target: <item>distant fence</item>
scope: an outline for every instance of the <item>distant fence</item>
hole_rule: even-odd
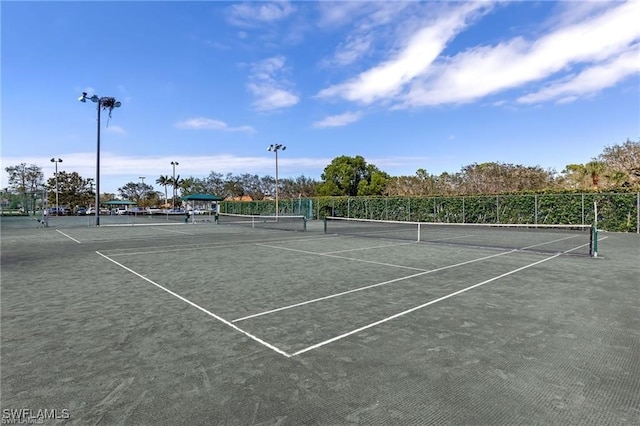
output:
[[[390,220],[455,223],[509,223],[532,224],[594,224],[595,213],[594,202],[597,206],[598,226],[601,230],[624,232],[640,232],[640,192],[634,193],[594,193],[530,194],[479,196],[423,197],[320,197],[279,200],[278,205],[279,215],[303,215],[309,219],[321,219],[327,216]],[[275,214],[275,203],[272,199],[267,201],[221,202],[221,211],[226,213],[247,214]]]

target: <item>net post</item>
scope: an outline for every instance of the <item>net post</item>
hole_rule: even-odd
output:
[[[325,216],[323,220],[323,229],[325,235],[327,232],[327,217]]]
[[[417,241],[420,242],[421,240],[421,223],[418,223],[417,226],[418,227],[417,234]]]
[[[594,200],[594,219],[593,224],[591,228],[591,234],[590,238],[591,242],[591,257],[597,257],[598,245],[598,215],[597,202],[598,201]]]
[[[303,217],[303,231],[306,232],[307,230],[307,218],[305,217]]]

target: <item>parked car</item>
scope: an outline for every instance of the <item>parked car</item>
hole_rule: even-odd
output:
[[[141,207],[135,207],[131,209],[126,211],[126,214],[133,215],[144,215],[149,214],[149,209]]]
[[[48,209],[48,214],[51,216],[61,216],[66,214],[66,209],[63,207],[52,207]]]
[[[89,215],[95,215],[95,208],[93,207],[91,207],[87,209],[86,214]],[[107,215],[109,214],[109,210],[105,208],[101,208],[100,211],[100,215]]]
[[[83,207],[81,207],[76,210],[76,215],[79,216],[85,216],[87,213],[87,209]]]

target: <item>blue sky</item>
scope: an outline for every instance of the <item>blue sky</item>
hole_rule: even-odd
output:
[[[566,164],[588,162],[609,146],[640,136],[640,2],[382,2],[347,1],[333,2],[17,2],[1,2],[2,35],[2,187],[6,186],[6,166],[24,163],[42,166],[46,179],[55,173],[51,157],[64,159],[59,169],[95,178],[96,150],[96,104],[77,102],[81,92],[117,98],[123,105],[110,118],[102,114],[101,163],[101,192],[112,192],[129,182],[153,183],[161,175],[172,175],[171,161],[179,162],[175,174],[201,178],[213,171],[221,173],[275,175],[274,154],[265,150],[271,143],[283,143],[288,149],[279,153],[279,177],[319,177],[334,157],[359,155],[391,175],[412,175],[421,167],[433,174],[458,171],[468,163],[493,161],[562,170]]]

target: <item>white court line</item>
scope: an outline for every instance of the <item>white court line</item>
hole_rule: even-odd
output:
[[[334,294],[294,304],[255,314],[232,320],[233,323],[281,311],[333,298],[356,292],[365,290],[405,280],[424,275],[452,268],[469,264],[487,259],[504,255],[515,252],[517,250],[511,250],[513,251],[504,252],[488,256],[442,267],[430,270],[423,270],[423,272],[379,283],[357,288]]]
[[[175,230],[167,229],[161,227],[156,229],[170,233],[174,233],[190,235],[194,235],[193,233],[189,232],[179,231]]]
[[[415,244],[416,242],[417,241],[412,241],[410,242],[400,243],[383,245],[377,246],[365,247],[349,249],[326,252],[322,253],[325,254],[332,254],[349,252],[366,250],[383,248],[400,246],[405,245]]]
[[[309,304],[372,288],[412,278],[419,276],[468,264],[532,248],[564,240],[571,237],[564,237],[564,238],[537,244],[520,249],[514,249],[496,254],[435,269],[429,270],[407,267],[408,268],[418,270],[422,272],[408,276],[366,286],[310,300],[250,315],[233,320],[234,323],[253,318]],[[378,264],[385,266],[403,267],[398,265],[381,263],[359,259],[306,251],[262,244],[256,244],[267,247],[302,252],[308,254],[313,254],[321,256],[325,255],[342,259]],[[586,244],[564,252],[564,254],[585,246]]]
[[[554,255],[530,264],[500,275],[452,293],[431,301],[393,315],[383,319],[348,332],[300,350],[292,354],[291,356],[296,356],[306,352],[336,341],[389,321],[399,317],[452,297],[496,280],[547,261],[555,258],[561,255],[560,253]]]
[[[392,264],[361,259],[345,257],[326,253],[322,253],[298,249],[289,248],[280,246],[272,246],[272,245],[256,243],[255,245],[264,247],[296,252],[318,256],[322,256],[348,260],[358,262],[374,264],[382,266],[386,266],[398,268],[405,269],[420,271],[424,272],[426,270],[422,268],[418,268],[407,266]]]
[[[78,240],[61,231],[56,229],[56,233],[57,232],[71,240],[79,244],[81,244],[81,241]]]
[[[537,265],[578,249],[586,246],[589,244],[584,244],[540,260],[492,278],[473,285],[436,299],[393,315],[340,335],[308,347],[291,354],[291,356],[296,356],[306,352],[336,341],[392,320],[428,306],[439,302],[481,286]]]
[[[248,337],[266,347],[286,357],[291,357],[291,355],[261,339],[241,329],[230,322],[176,293],[156,283],[150,279],[129,268],[101,253],[96,251],[97,254],[144,280],[166,292],[199,310]]]
[[[278,242],[301,241],[306,241],[318,238],[327,238],[325,237],[314,237],[312,238],[307,237],[303,238],[291,238],[267,240],[264,239],[250,240],[230,244],[225,242],[198,243],[187,245],[174,245],[168,246],[158,249],[152,248],[142,251],[138,251],[134,252],[125,250],[135,250],[133,249],[111,249],[120,251],[117,253],[111,253],[108,255],[112,257],[121,256],[128,256],[134,254],[138,255],[153,254],[159,254],[186,251],[192,251],[204,248],[224,248],[244,246],[252,246],[256,244],[256,242]],[[247,235],[245,234],[235,234],[238,235]],[[109,240],[110,242],[114,240]]]

